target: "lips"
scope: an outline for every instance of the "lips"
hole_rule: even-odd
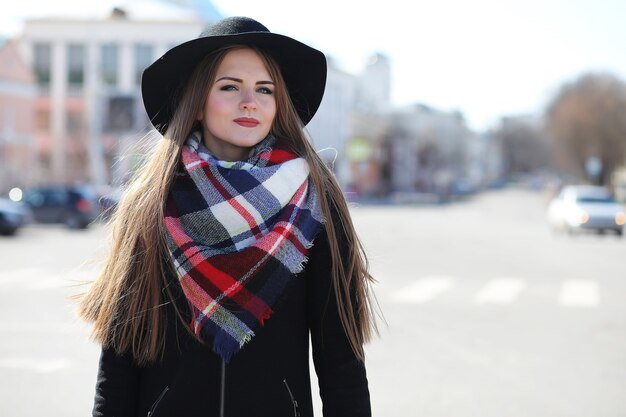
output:
[[[238,118],[234,120],[234,122],[241,126],[250,128],[258,126],[260,122],[257,119],[244,117],[242,118]]]

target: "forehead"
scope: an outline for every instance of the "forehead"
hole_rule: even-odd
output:
[[[248,73],[255,74],[261,74],[265,76],[269,76],[269,72],[262,58],[255,50],[248,48],[242,48],[229,51],[224,57],[217,69],[218,76],[227,73],[237,73],[244,74]]]

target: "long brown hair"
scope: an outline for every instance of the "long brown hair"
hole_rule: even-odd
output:
[[[128,187],[112,219],[112,241],[109,255],[102,272],[79,303],[79,315],[86,320],[94,323],[92,338],[104,346],[113,348],[119,353],[130,353],[139,364],[155,362],[162,352],[165,328],[164,309],[159,307],[171,300],[166,277],[173,272],[166,243],[163,218],[166,199],[180,160],[182,147],[191,131],[197,128],[196,116],[203,106],[219,65],[229,51],[248,46],[230,46],[218,50],[204,58],[196,68],[181,95],[177,107],[164,135],[136,177]],[[373,280],[368,270],[367,258],[353,226],[346,201],[332,172],[320,158],[305,134],[302,123],[289,97],[285,82],[275,61],[262,51],[252,48],[260,55],[274,81],[277,112],[271,132],[278,140],[288,142],[295,152],[307,160],[310,170],[310,176],[317,190],[330,246],[333,285],[340,318],[353,350],[360,359],[364,358],[363,344],[368,341],[377,330],[369,288]],[[340,247],[339,236],[346,244]]]

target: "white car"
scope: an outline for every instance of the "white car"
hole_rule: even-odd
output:
[[[606,230],[612,230],[621,236],[626,222],[626,210],[612,196],[608,189],[600,186],[580,185],[565,186],[556,198],[550,202],[547,214],[548,220],[553,230],[571,233],[583,230],[594,230],[602,233]]]

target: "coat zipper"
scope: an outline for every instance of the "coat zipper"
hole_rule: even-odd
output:
[[[221,365],[221,373],[220,396],[220,417],[225,417],[225,399],[226,385],[225,387],[226,381],[226,364],[224,360],[222,360]]]
[[[169,386],[166,386],[151,407],[147,415],[147,417],[152,417],[158,406],[160,402],[161,402],[165,395],[169,390]]]
[[[283,382],[284,383],[287,390],[290,398],[292,402],[294,411],[294,417],[300,417],[299,407],[297,402],[293,395],[291,390],[288,384],[286,379],[284,379]]]

